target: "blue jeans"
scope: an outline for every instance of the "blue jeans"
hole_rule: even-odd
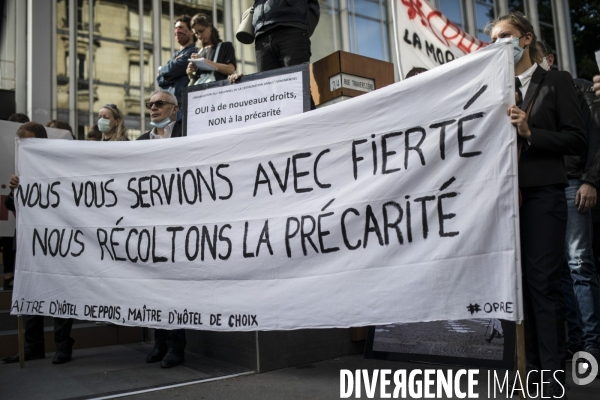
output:
[[[590,211],[583,213],[578,212],[575,203],[576,194],[583,182],[578,179],[569,179],[570,186],[565,189],[568,211],[567,230],[565,244],[565,266],[563,270],[562,287],[565,298],[566,316],[570,341],[579,344],[584,348],[593,348],[600,349],[600,287],[593,257],[592,244],[592,220]]]

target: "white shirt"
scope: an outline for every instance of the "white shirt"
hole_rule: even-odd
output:
[[[170,138],[172,133],[173,128],[176,121],[174,121],[167,125],[164,129],[164,136],[162,136],[156,133],[156,130],[159,129],[155,127],[150,131],[149,138],[151,139],[155,139]]]
[[[520,79],[521,85],[520,89],[521,97],[524,100],[532,77],[538,65],[537,63],[533,63],[532,67],[531,67],[523,73],[516,77]]]

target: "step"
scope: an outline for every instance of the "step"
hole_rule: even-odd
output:
[[[74,324],[71,333],[71,337],[75,340],[74,349],[88,348],[142,342],[143,340],[143,328],[137,327],[129,327],[114,325],[98,325],[85,321],[80,321],[84,323]],[[0,333],[0,357],[18,354],[18,336],[16,330],[7,330]],[[44,329],[45,347],[46,352],[54,352],[56,349],[54,342],[53,331],[53,326],[46,326]]]

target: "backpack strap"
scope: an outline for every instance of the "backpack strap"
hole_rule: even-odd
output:
[[[216,63],[217,63],[219,53],[222,42],[219,42],[216,49],[214,56],[212,61]]]

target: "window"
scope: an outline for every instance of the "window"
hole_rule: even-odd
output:
[[[139,62],[131,62],[129,66],[129,85],[131,86],[140,87],[140,66]],[[152,86],[153,82],[152,74],[148,63],[144,63],[144,86]]]
[[[87,59],[87,54],[77,54],[77,64],[76,69],[77,79],[83,80],[87,80],[88,76]],[[69,67],[69,54],[65,53],[66,60],[65,62],[67,74],[68,77]]]
[[[484,32],[486,25],[495,18],[494,7],[494,0],[476,0],[475,5],[475,11],[477,30],[477,37],[481,40],[488,42],[492,39],[486,34]]]
[[[139,20],[139,13],[135,10],[129,10],[128,18],[129,24],[127,28],[127,35],[130,39],[139,40],[140,31]],[[144,41],[152,41],[152,20],[150,15],[143,15],[143,37]]]
[[[342,48],[342,37],[340,27],[341,25],[340,20],[339,7],[336,0],[320,0],[320,19],[315,31],[311,40],[311,63],[319,60]]]
[[[354,53],[373,58],[389,61],[389,52],[387,26],[387,14],[384,0],[349,0],[350,50]]]
[[[509,11],[511,12],[515,11],[519,11],[523,13],[525,13],[525,9],[524,0],[509,0]]]
[[[77,22],[77,29],[80,30],[84,30],[83,21],[84,12],[83,8],[84,0],[77,0],[76,18]],[[66,10],[65,17],[63,21],[64,28],[68,28],[69,26],[69,21],[68,19],[70,6],[70,2],[67,0],[65,3]]]
[[[540,28],[540,32],[539,39],[545,42],[549,46],[556,52],[557,51],[556,40],[556,31],[554,26],[552,8],[552,4],[550,0],[538,0],[538,12]],[[555,62],[558,62],[558,58],[555,58]]]
[[[437,0],[436,4],[438,9],[451,21],[462,29],[464,29],[464,22],[462,8],[460,0]]]
[[[86,60],[86,55],[82,54],[78,54],[77,59],[78,59],[77,72],[78,79],[87,79],[87,72],[88,70]]]

